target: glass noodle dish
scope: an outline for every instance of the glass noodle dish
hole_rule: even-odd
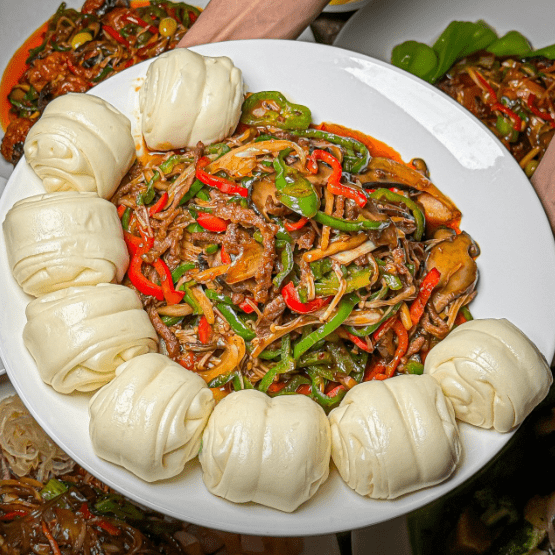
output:
[[[38,44],[29,50],[22,75],[10,90],[6,91],[10,105],[9,124],[2,142],[1,154],[4,158],[15,165],[22,156],[23,143],[30,128],[38,119],[46,106],[52,99],[69,92],[85,92],[112,75],[137,63],[174,48],[200,14],[200,9],[185,3],[166,0],[86,0],[80,11],[67,7],[63,1],[56,12],[48,22]]]
[[[467,307],[476,294],[478,245],[459,227],[461,214],[451,200],[434,187],[423,160],[415,159],[406,164],[392,148],[369,136],[333,123],[313,124],[309,107],[290,103],[279,91],[262,91],[247,95],[242,107],[240,124],[232,135],[217,143],[168,151],[142,153],[111,199],[120,215],[131,260],[124,284],[137,290],[161,340],[161,352],[203,377],[218,400],[233,391],[253,388],[273,396],[296,393],[309,396],[327,410],[337,405],[349,389],[364,381],[421,373],[427,352],[461,322],[472,318]]]

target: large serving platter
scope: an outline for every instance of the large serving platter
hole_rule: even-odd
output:
[[[331,121],[364,131],[395,147],[406,161],[416,156],[427,160],[433,182],[456,202],[463,214],[462,226],[480,244],[478,296],[471,307],[475,317],[508,318],[530,336],[550,362],[555,350],[555,299],[551,287],[555,273],[555,244],[540,202],[518,165],[497,139],[455,102],[422,81],[377,60],[334,47],[295,41],[254,40],[206,45],[193,49],[209,56],[228,55],[243,72],[247,90],[280,90],[291,100],[311,107],[314,122]],[[183,474],[171,480],[148,485],[125,470],[100,459],[94,454],[88,434],[88,394],[61,395],[43,383],[21,339],[28,299],[13,280],[2,243],[0,250],[0,352],[15,389],[43,428],[76,461],[110,486],[148,507],[190,522],[245,534],[292,535],[322,534],[375,524],[409,512],[450,491],[480,469],[499,452],[512,436],[461,425],[464,455],[456,473],[445,483],[390,501],[369,500],[353,492],[343,482],[335,469],[314,497],[291,515],[253,504],[234,504],[210,495],[203,485],[200,466],[196,460],[188,464]],[[90,91],[107,100],[129,117],[137,134],[139,119],[137,92],[150,62],[145,62],[115,76]],[[17,199],[43,192],[41,182],[23,159],[13,172],[0,202],[0,222]]]

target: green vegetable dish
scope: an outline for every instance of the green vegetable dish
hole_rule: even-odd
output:
[[[537,49],[532,48],[527,38],[517,31],[511,31],[500,37],[484,22],[452,21],[432,46],[415,41],[407,41],[393,48],[391,59],[393,64],[412,73],[433,84],[448,94],[482,121],[503,143],[519,163],[528,177],[532,176],[542,158],[555,131],[554,87],[555,79],[555,45]]]
[[[337,405],[348,390],[365,380],[385,379],[400,373],[422,374],[425,354],[461,322],[472,318],[467,307],[476,294],[478,245],[459,227],[461,214],[451,200],[434,187],[423,159],[405,163],[394,150],[369,136],[333,123],[312,124],[310,108],[291,103],[278,91],[262,91],[246,96],[240,123],[234,134],[218,144],[151,154],[136,163],[111,199],[119,211],[131,260],[124,284],[136,289],[162,341],[163,353],[203,377],[218,399],[237,389],[254,388],[271,395],[305,394],[328,410]]]

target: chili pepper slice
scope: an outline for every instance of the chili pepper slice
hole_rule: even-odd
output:
[[[263,125],[265,126],[270,125],[284,129],[305,129],[311,124],[311,112],[309,108],[305,106],[291,103],[285,98],[283,94],[277,91],[261,91],[248,96],[243,103],[242,108],[241,123],[254,126]]]
[[[153,265],[160,277],[160,281],[164,299],[168,305],[171,305],[180,303],[186,293],[183,291],[177,291],[174,286],[171,272],[165,262],[160,257],[154,261]]]
[[[164,192],[159,199],[155,204],[149,207],[149,216],[153,216],[154,214],[158,213],[164,208],[167,203],[169,196],[167,192]]]
[[[248,189],[238,185],[236,183],[225,178],[213,175],[203,169],[212,161],[207,157],[203,157],[197,162],[196,171],[196,178],[206,185],[217,188],[223,193],[231,195],[239,195],[245,198],[248,196]]]
[[[364,341],[360,338],[353,334],[347,331],[347,335],[350,341],[359,348],[367,352],[373,352],[373,349]]]
[[[140,255],[137,254],[132,256],[128,271],[128,276],[131,282],[136,288],[140,292],[145,295],[154,297],[160,301],[164,300],[164,294],[161,287],[146,278],[142,272],[142,268],[143,260]]]
[[[138,25],[148,30],[153,34],[157,34],[159,30],[157,27],[146,22],[138,16],[133,14],[124,14],[122,18],[124,20],[127,22]]]
[[[202,315],[199,321],[198,328],[198,336],[201,343],[205,345],[209,343],[212,333],[212,328],[208,321],[204,315]]]
[[[247,314],[249,314],[253,313],[255,309],[254,308],[251,303],[252,301],[252,303],[256,304],[253,298],[246,298],[246,299],[237,305],[241,310]]]
[[[290,232],[292,231],[296,231],[302,229],[308,221],[309,220],[307,217],[303,216],[296,222],[292,222],[286,221],[284,224],[285,229]]]
[[[29,513],[27,511],[16,509],[17,510],[10,511],[0,516],[0,521],[7,521],[12,520],[17,517],[25,516]]]
[[[335,195],[341,195],[347,198],[354,200],[361,208],[365,206],[367,202],[366,194],[362,191],[352,187],[340,183],[342,175],[342,169],[341,165],[335,156],[324,150],[316,149],[309,158],[309,170],[313,173],[317,173],[317,160],[321,160],[328,164],[332,168],[332,172],[328,178],[327,187],[330,192]]]
[[[206,212],[199,212],[196,221],[205,229],[212,232],[222,232],[226,230],[228,226],[229,222],[227,220]]]
[[[362,381],[369,381],[374,379],[378,379],[378,376],[384,376],[385,378],[386,365],[382,358],[380,358],[375,360],[369,365],[365,371],[364,376]]]
[[[128,48],[129,48],[129,42],[117,31],[112,27],[108,25],[104,24],[103,23],[102,28],[102,29],[111,37],[119,43]]]
[[[281,293],[288,308],[293,311],[302,314],[307,314],[315,311],[321,308],[330,302],[333,296],[316,298],[303,304],[300,300],[298,293],[292,281],[291,281],[281,289]]]
[[[387,365],[386,371],[385,373],[387,377],[391,377],[397,368],[401,359],[407,351],[409,343],[408,334],[406,329],[401,321],[396,317],[392,327],[397,336],[397,344],[395,353],[393,358]]]
[[[429,299],[433,290],[437,285],[440,279],[441,274],[437,268],[432,268],[426,275],[421,283],[418,295],[411,305],[409,309],[410,314],[413,325],[418,324],[424,312],[425,306]]]
[[[544,121],[550,123],[551,127],[555,127],[555,123],[553,117],[550,113],[542,111],[535,105],[536,100],[536,96],[534,94],[530,93],[527,100],[527,106],[532,113]]]
[[[223,245],[222,244],[220,251],[220,257],[223,264],[231,264],[232,262],[232,260],[230,256],[225,249]]]

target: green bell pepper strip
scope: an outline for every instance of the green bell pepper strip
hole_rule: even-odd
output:
[[[261,352],[258,356],[258,358],[265,360],[272,360],[279,357],[281,354],[281,349],[269,350],[271,349],[265,349],[265,350]]]
[[[212,289],[206,289],[205,294],[210,300],[215,302],[222,303],[234,306],[233,300],[229,296],[219,293]]]
[[[329,410],[339,404],[347,392],[345,388],[338,389],[336,395],[330,396],[325,394],[320,390],[320,386],[323,382],[323,377],[315,372],[308,371],[311,382],[311,397],[320,405],[325,409]]]
[[[230,305],[223,303],[217,303],[216,307],[224,317],[234,332],[246,341],[252,341],[256,337],[256,333],[250,328],[246,324]]]
[[[274,286],[278,289],[280,289],[283,282],[291,272],[293,269],[294,265],[293,248],[290,243],[286,242],[281,252],[280,257],[282,268],[280,272],[274,277],[272,282]]]
[[[423,235],[425,228],[425,218],[424,214],[415,201],[407,197],[384,188],[380,188],[370,194],[370,197],[379,200],[385,199],[391,202],[404,203],[412,213],[416,224],[416,229],[414,233],[414,237],[416,241],[420,241]]]
[[[320,340],[326,337],[337,329],[351,313],[354,307],[360,300],[356,293],[352,293],[343,297],[339,303],[335,313],[329,321],[305,337],[295,344],[293,352],[293,358],[297,360]]]
[[[197,283],[193,280],[186,282],[182,283],[177,289],[177,290],[186,292],[182,299],[193,309],[193,314],[198,315],[203,314],[202,308],[192,293],[190,288]]]
[[[229,152],[230,152],[231,148],[224,143],[216,143],[205,147],[204,152],[206,154],[215,154],[217,155],[216,159]]]
[[[330,365],[334,363],[334,360],[329,352],[323,351],[310,351],[305,353],[301,356],[297,362],[297,367],[304,367],[320,365]]]
[[[359,368],[358,366],[341,340],[336,342],[328,342],[326,345],[326,349],[333,359],[336,369],[348,375],[350,375],[359,372],[364,368]]]
[[[355,174],[361,173],[367,169],[370,158],[370,154],[368,148],[360,141],[351,137],[345,137],[326,131],[314,129],[297,130],[290,131],[292,135],[320,140],[324,140],[333,144],[343,147],[347,152],[344,156],[342,164],[343,170]]]
[[[532,51],[531,46],[528,40],[520,33],[514,30],[508,32],[501,37],[495,40],[487,46],[486,50],[491,53],[497,56],[515,56],[524,57]]]
[[[409,374],[411,374],[422,375],[424,371],[424,365],[420,362],[413,360],[409,360],[406,365],[406,369]]]
[[[394,290],[398,290],[402,288],[403,286],[401,279],[396,275],[388,273],[389,272],[384,272],[383,271],[382,276],[389,289]]]
[[[203,189],[204,185],[199,179],[195,179],[190,188],[188,192],[184,194],[179,203],[179,205],[183,205],[194,197]]]
[[[161,178],[160,173],[157,169],[150,180],[148,181],[146,190],[138,195],[137,200],[137,204],[142,205],[147,205],[152,202],[156,193],[153,185]],[[170,173],[176,165],[184,161],[192,160],[191,157],[179,155],[176,154],[169,157],[169,158],[159,165],[159,169],[165,174]]]
[[[316,261],[310,263],[310,268],[312,272],[313,276],[315,280],[319,280],[323,278],[327,274],[333,270],[332,260],[328,257]]]
[[[312,183],[305,178],[296,170],[286,164],[284,159],[291,151],[290,147],[281,151],[278,156],[274,159],[273,165],[276,173],[275,183],[277,192],[277,197],[280,202],[298,214],[311,218],[317,213],[320,205],[320,200]]]
[[[314,220],[319,223],[341,231],[350,232],[369,230],[380,230],[388,226],[390,222],[388,221],[377,221],[364,219],[352,220],[346,220],[329,215],[319,210],[313,217]]]
[[[555,60],[555,44],[531,51],[526,57],[537,57],[542,56],[551,60]]]
[[[118,494],[107,494],[94,504],[94,511],[105,515],[110,513],[120,519],[125,520],[131,519],[134,520],[142,520],[145,518],[145,514],[133,504]]]
[[[311,124],[311,112],[309,108],[305,106],[289,102],[282,93],[275,91],[262,91],[257,93],[252,94],[245,99],[242,106],[242,112],[240,121],[244,124],[255,126],[265,126],[270,125],[284,129],[305,129]],[[260,109],[261,104],[266,101],[279,107],[279,112],[268,107],[263,115],[256,115],[255,112]]]
[[[178,265],[171,273],[173,282],[176,283],[186,272],[196,268],[196,263],[190,261],[186,261]]]
[[[296,362],[291,355],[291,339],[288,333],[281,338],[281,361],[274,365],[264,376],[260,381],[258,385],[258,389],[263,392],[266,392],[278,374],[288,373],[294,371],[296,368]]]
[[[207,384],[209,388],[219,388],[233,380],[238,373],[237,369],[235,370],[218,376],[213,379]]]
[[[365,337],[369,335],[378,329],[380,325],[386,321],[398,311],[401,306],[401,301],[387,310],[379,321],[373,324],[363,327],[345,326],[348,332],[358,337]]]
[[[183,318],[183,316],[162,316],[161,319],[164,324],[168,327],[175,325],[180,322]]]
[[[346,279],[346,289],[344,294],[347,294],[367,286],[371,284],[374,273],[372,267],[362,269],[358,269],[352,272]],[[316,296],[320,296],[335,295],[339,289],[339,281],[337,275],[334,273],[323,280],[314,283]]]
[[[314,366],[310,366],[306,368],[307,373],[311,376],[319,376],[325,380],[331,381],[331,382],[335,381],[335,369],[326,366],[320,365],[316,365]]]

